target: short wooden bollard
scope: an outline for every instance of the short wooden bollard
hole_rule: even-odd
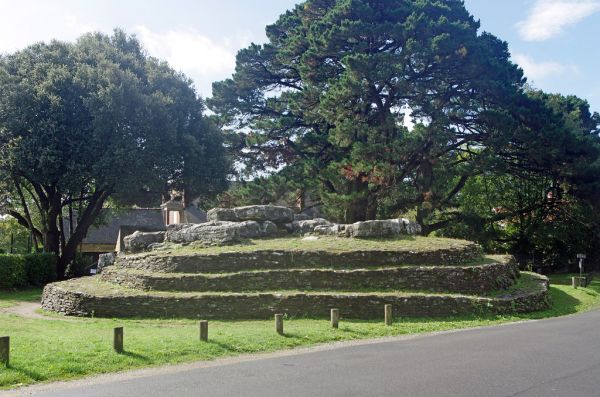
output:
[[[285,334],[284,333],[283,326],[283,314],[275,314],[275,324],[276,332],[281,335]]]
[[[10,344],[10,338],[8,337],[0,337],[0,364],[1,364],[7,367],[9,366]]]
[[[200,321],[200,340],[203,341],[208,341],[208,321]]]
[[[391,326],[392,324],[392,306],[391,304],[386,304],[384,307],[385,326]]]
[[[331,309],[331,325],[332,327],[337,329],[339,326],[339,309]]]
[[[123,327],[115,327],[114,330],[113,346],[114,350],[118,353],[123,353],[124,351],[123,345],[124,343],[124,336]]]

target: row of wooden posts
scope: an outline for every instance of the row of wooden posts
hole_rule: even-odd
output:
[[[7,367],[9,366],[10,346],[10,337],[0,337],[0,363]],[[118,353],[124,353],[124,327],[115,327],[113,335],[113,348]],[[208,341],[208,321],[202,320],[199,324],[199,336],[201,341]],[[275,314],[275,329],[278,334],[283,335],[284,331],[283,322],[284,318],[284,314]],[[331,326],[336,329],[339,327],[340,313],[339,309],[331,309],[330,318]],[[384,307],[384,321],[386,326],[392,325],[392,305],[386,304]]]

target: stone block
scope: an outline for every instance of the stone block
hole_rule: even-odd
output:
[[[139,252],[144,250],[148,248],[151,244],[162,243],[165,238],[165,232],[143,232],[137,231],[132,234],[127,236],[123,239],[125,251],[132,252]]]

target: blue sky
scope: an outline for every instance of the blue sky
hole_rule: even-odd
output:
[[[210,96],[211,82],[228,77],[233,72],[236,51],[252,42],[265,41],[264,27],[275,21],[280,14],[295,4],[296,0],[169,0],[51,0],[0,0],[0,52],[11,52],[37,41],[47,41],[51,39],[72,40],[84,32],[95,30],[109,32],[116,26],[138,36],[151,54],[167,60],[175,68],[184,72],[194,80],[199,92],[204,96]],[[588,100],[594,111],[600,111],[600,80],[597,75],[600,64],[600,50],[596,41],[600,39],[600,0],[465,0],[467,9],[481,22],[482,28],[508,42],[514,61],[520,65],[533,85],[546,91],[577,95]]]

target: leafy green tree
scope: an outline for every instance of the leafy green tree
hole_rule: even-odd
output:
[[[18,223],[13,217],[7,217],[0,220],[0,253],[28,253],[31,248],[30,236],[28,230],[20,225]]]
[[[74,259],[77,247],[109,198],[117,193],[125,201],[133,191],[167,192],[171,188],[184,188],[195,195],[216,193],[225,187],[228,163],[225,157],[220,130],[203,116],[204,104],[197,96],[188,78],[172,70],[166,63],[147,56],[137,40],[118,30],[112,35],[86,34],[75,43],[53,42],[36,44],[0,58],[0,177],[13,194],[4,197],[2,208],[42,239],[44,250],[58,254],[58,274],[63,277],[68,264]],[[78,217],[76,227],[66,234],[64,216],[73,213]],[[31,220],[33,211],[40,215],[39,229]]]
[[[276,170],[289,164],[301,165],[305,179],[319,181],[319,197],[331,207],[341,208],[340,218],[348,222],[367,219],[416,207],[421,208],[422,221],[436,209],[447,205],[486,158],[488,150],[472,150],[506,144],[502,131],[514,116],[508,111],[519,98],[524,81],[521,70],[510,62],[506,44],[488,33],[478,34],[479,26],[460,1],[309,0],[295,7],[267,29],[268,44],[252,45],[238,53],[236,72],[232,78],[215,84],[210,105],[223,125],[232,132],[232,145],[250,172]],[[410,131],[403,122],[408,111],[417,122],[417,127]]]
[[[600,240],[595,230],[600,226],[600,219],[597,215],[600,189],[598,162],[600,157],[600,141],[598,137],[600,117],[597,113],[591,113],[587,102],[574,96],[563,96],[556,94],[546,94],[540,91],[529,91],[528,96],[537,107],[532,106],[536,118],[542,115],[546,120],[530,131],[514,130],[511,150],[515,155],[511,158],[505,157],[508,161],[499,162],[485,172],[470,179],[457,197],[455,222],[442,230],[444,235],[477,240],[489,251],[507,251],[513,253],[523,264],[534,262],[536,266],[553,266],[561,268],[573,263],[577,252],[588,252],[591,259],[597,257]],[[530,139],[533,131],[537,133],[536,139]],[[532,140],[524,145],[523,137]],[[524,118],[529,114],[524,111]]]

